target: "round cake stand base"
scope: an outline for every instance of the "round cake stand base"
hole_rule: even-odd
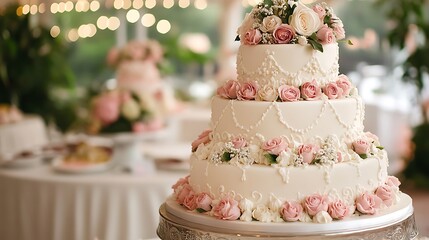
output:
[[[294,240],[306,240],[319,239],[324,240],[333,239],[356,240],[418,240],[418,232],[416,227],[414,215],[411,215],[399,222],[387,225],[382,227],[365,230],[350,232],[345,232],[330,234],[307,235],[297,236],[281,236],[277,235],[273,236],[268,233],[264,233],[258,234],[242,232],[240,233],[224,233],[219,229],[213,229],[208,226],[197,224],[191,224],[171,214],[167,213],[165,203],[159,208],[160,220],[157,231],[158,236],[163,240],[233,240],[252,240],[259,239]]]

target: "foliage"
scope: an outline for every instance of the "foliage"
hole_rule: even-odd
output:
[[[41,115],[45,120],[49,121],[53,120],[61,130],[65,130],[71,125],[74,119],[73,103],[69,97],[74,88],[74,76],[66,60],[67,52],[65,46],[61,40],[50,35],[49,29],[39,26],[33,26],[30,15],[18,15],[17,12],[18,5],[13,4],[5,8],[0,14],[0,102],[17,104],[19,108],[26,113],[32,113]],[[63,92],[62,100],[57,98],[59,89],[67,89]]]
[[[395,47],[402,49],[406,46],[406,42],[408,37],[410,26],[415,25],[422,35],[423,41],[418,45],[416,50],[412,53],[410,55],[403,64],[404,71],[403,80],[414,83],[421,91],[424,86],[424,76],[429,73],[429,62],[428,58],[429,54],[429,21],[428,0],[376,0],[376,6],[382,8],[391,24],[390,28],[387,35],[390,44]]]

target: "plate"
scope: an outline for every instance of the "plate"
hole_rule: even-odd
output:
[[[102,172],[110,170],[113,166],[112,162],[108,161],[104,163],[86,164],[74,164],[66,163],[63,158],[64,157],[59,157],[55,159],[54,159],[51,164],[53,169],[58,172],[65,173],[74,174],[78,174],[97,173]]]
[[[150,158],[152,158],[157,161],[157,160],[176,159],[174,160],[188,161],[191,155],[191,143],[187,142],[170,142],[172,143],[164,142],[144,142],[142,146],[144,153]]]
[[[29,168],[41,165],[43,164],[45,157],[41,155],[36,155],[32,156],[24,156],[16,158],[15,158],[12,160],[3,161],[0,165],[1,167],[12,168]]]

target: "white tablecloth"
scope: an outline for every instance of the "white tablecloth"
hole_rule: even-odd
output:
[[[187,172],[161,172],[152,176],[138,176],[121,173],[105,173],[85,175],[75,175],[59,174],[46,166],[29,169],[0,169],[0,240],[129,240],[135,240],[155,238],[159,215],[158,211],[159,207],[172,192],[171,187],[179,178],[185,176]]]

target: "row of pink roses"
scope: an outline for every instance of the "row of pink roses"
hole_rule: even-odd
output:
[[[356,210],[362,214],[367,214],[371,215],[376,214],[379,209],[383,206],[390,207],[394,203],[395,195],[399,188],[400,182],[395,176],[389,176],[384,184],[380,186],[373,192],[366,192],[355,198],[355,206],[350,206],[340,199],[329,201],[327,196],[316,194],[311,195],[304,198],[303,202],[293,201],[288,201],[284,202],[280,209],[280,214],[284,221],[289,222],[293,222],[301,220],[304,213],[307,213],[311,218],[322,212],[326,212],[334,219],[341,220],[351,215]],[[226,197],[221,199],[216,204],[213,200],[213,197],[206,193],[195,193],[189,183],[189,176],[178,180],[176,184],[172,186],[177,203],[192,211],[196,210],[200,212],[207,212],[211,211],[216,218],[223,220],[237,220],[241,215],[242,210],[239,207],[238,201],[231,197]]]
[[[227,99],[250,100],[274,101],[291,102],[302,100],[317,100],[321,99],[323,94],[327,96],[328,99],[340,99],[349,96],[352,88],[352,85],[347,76],[342,74],[338,76],[337,82],[331,82],[322,87],[314,80],[310,82],[305,82],[300,88],[288,85],[282,85],[277,89],[267,85],[261,87],[255,82],[250,81],[241,83],[236,80],[230,80],[228,81],[217,89],[217,95],[223,98]]]
[[[358,139],[351,143],[351,147],[353,151],[354,151],[363,158],[366,158],[371,152],[371,146],[376,143],[378,144],[379,140],[377,136],[369,132],[365,132],[365,137]],[[282,152],[286,151],[290,151],[290,145],[285,138],[281,137],[277,137],[268,140],[262,143],[261,149],[272,155],[279,156]],[[301,144],[297,150],[298,155],[302,157],[303,163],[310,164],[314,163],[316,159],[317,154],[320,149],[320,147],[314,144]],[[210,136],[213,130],[204,130],[199,136],[196,140],[192,142],[192,151],[195,152],[198,146],[208,144],[211,140]],[[240,149],[248,146],[248,142],[244,138],[240,136],[236,136],[230,141],[235,149]],[[342,158],[342,154],[339,150],[337,153],[337,162],[341,162],[343,157]],[[380,146],[375,146],[380,148]]]

